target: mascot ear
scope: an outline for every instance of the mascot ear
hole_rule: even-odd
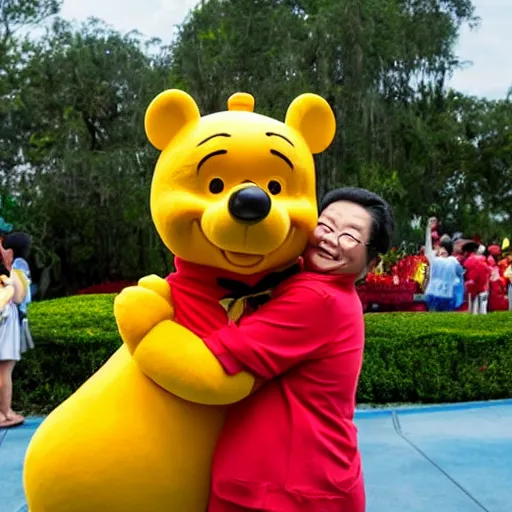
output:
[[[331,143],[334,137],[336,130],[336,122],[334,114],[330,106],[325,99],[315,94],[307,93],[299,96],[291,103],[286,113],[285,124],[299,132],[305,140],[310,149],[311,153],[316,154],[323,152]]]
[[[160,150],[164,150],[174,137],[189,123],[200,119],[200,112],[196,103],[192,97],[183,91],[175,89],[171,89],[161,93],[153,99],[146,112],[145,117],[145,129],[147,137],[153,146]]]

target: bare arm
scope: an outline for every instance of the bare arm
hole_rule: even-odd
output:
[[[7,284],[10,282],[8,278],[2,275],[1,277],[2,283],[0,287],[0,312],[2,312],[7,305],[12,301],[14,294],[14,288],[12,284]]]
[[[26,296],[28,289],[29,284],[24,274],[20,271],[12,270],[10,276],[14,290],[13,302],[17,304],[21,304],[24,300]]]
[[[5,292],[3,295],[5,298],[9,294],[9,300],[11,300],[16,304],[21,304],[25,298],[27,292],[28,286],[28,280],[25,279],[23,274],[20,272],[14,270],[10,272],[10,277],[2,276],[2,281],[5,288]]]
[[[430,218],[427,223],[426,231],[425,236],[425,255],[430,263],[432,263],[435,257],[435,253],[432,246],[432,227],[436,219]]]

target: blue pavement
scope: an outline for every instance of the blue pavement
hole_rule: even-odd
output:
[[[364,466],[367,495],[367,512],[509,512],[512,508],[512,400],[450,405],[446,406],[360,410],[356,417]],[[21,512],[26,510],[22,486],[22,461],[27,444],[42,419],[32,417],[21,427],[9,430],[0,430],[0,512]]]

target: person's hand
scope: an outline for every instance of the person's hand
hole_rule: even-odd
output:
[[[13,285],[13,282],[11,278],[10,277],[3,274],[0,276],[0,280],[3,286],[6,286]]]
[[[437,225],[437,221],[438,222],[436,217],[430,217],[428,220],[428,221],[427,225],[430,230],[434,229]]]

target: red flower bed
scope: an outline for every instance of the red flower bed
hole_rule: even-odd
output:
[[[107,294],[118,293],[128,286],[132,286],[137,284],[136,282],[126,281],[116,281],[114,282],[109,282],[91,286],[87,288],[78,291],[77,293],[78,295],[87,294]]]
[[[418,303],[414,301],[414,295],[422,293],[422,286],[414,279],[421,264],[426,263],[427,259],[422,255],[410,255],[402,258],[395,262],[392,267],[388,267],[387,272],[379,274],[370,273],[366,278],[365,282],[357,287],[358,293],[365,309],[372,304],[378,305],[380,311],[423,311],[426,309],[424,303]]]
[[[398,261],[396,265],[393,268],[393,274],[397,276],[402,280],[412,279],[417,271],[419,267],[422,263],[428,264],[428,261],[426,257],[422,255],[410,255]]]
[[[413,303],[415,294],[421,291],[418,283],[414,281],[399,281],[396,276],[368,276],[369,278],[365,283],[357,287],[358,293],[363,304],[367,304],[371,303],[392,305]]]

